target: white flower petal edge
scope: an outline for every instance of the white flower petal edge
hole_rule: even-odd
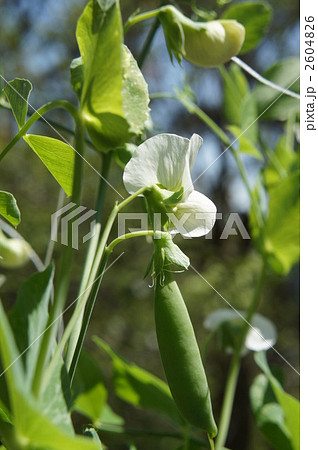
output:
[[[258,351],[267,350],[272,347],[276,343],[277,339],[277,335],[276,330],[274,326],[271,321],[264,317],[259,314],[255,314],[252,322],[253,328],[249,330],[248,334],[246,338],[245,345],[249,350],[254,351]]]
[[[177,219],[173,225],[175,225],[174,230],[175,231],[186,237],[198,237],[203,236],[209,233],[213,227],[216,219],[216,214],[217,210],[215,204],[210,199],[200,192],[193,190],[185,201],[180,202],[176,207],[174,214]],[[168,215],[173,223],[173,217],[168,214]]]
[[[249,331],[245,341],[245,347],[249,350],[258,352],[257,351],[267,350],[276,344],[277,338],[277,333],[274,324],[267,318],[260,314],[256,313],[252,320],[252,327]],[[216,330],[223,322],[240,319],[241,314],[244,318],[244,311],[235,311],[228,309],[221,309],[214,312],[207,316],[204,322],[204,327],[210,331]]]
[[[190,140],[173,134],[159,134],[146,141],[137,148],[131,159],[125,167],[123,179],[126,190],[131,194],[144,187],[158,184],[162,185],[169,191],[177,192],[183,187],[186,192],[184,198],[190,195],[193,190],[191,176],[190,172],[199,149],[202,144],[202,138],[194,133]]]

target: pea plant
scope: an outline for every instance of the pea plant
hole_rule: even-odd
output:
[[[96,198],[96,214],[89,234],[76,300],[69,297],[76,251],[76,227],[74,216],[64,223],[64,245],[54,243],[51,236],[46,260],[43,265],[32,247],[15,229],[21,220],[18,204],[21,200],[5,190],[0,190],[0,265],[9,277],[31,259],[37,271],[19,287],[15,303],[9,311],[0,305],[0,447],[10,450],[31,449],[78,450],[112,448],[142,448],[142,437],[154,437],[152,448],[191,449],[208,448],[226,450],[241,361],[248,352],[253,351],[257,376],[250,387],[250,402],[254,423],[272,448],[280,450],[300,449],[298,400],[285,391],[282,380],[267,361],[266,350],[273,351],[277,338],[274,324],[257,312],[266,278],[271,272],[285,278],[299,259],[299,148],[297,134],[299,98],[296,72],[286,60],[275,66],[263,77],[240,59],[261,42],[271,19],[271,8],[264,2],[226,4],[220,1],[212,12],[191,2],[192,10],[164,1],[156,10],[134,12],[124,24],[119,0],[90,0],[78,20],[76,34],[79,56],[70,63],[71,85],[78,99],[77,106],[66,99],[53,100],[34,111],[28,101],[33,85],[26,79],[2,80],[1,107],[12,111],[19,131],[0,153],[0,161],[14,156],[14,146],[21,138],[40,159],[66,195],[58,209],[61,214],[81,205],[82,191],[87,187],[83,168],[89,161],[88,147],[99,155],[101,161]],[[203,140],[197,133],[187,137],[153,131],[149,105],[150,99],[156,102],[169,98],[183,106],[185,115],[197,116],[208,133],[212,133],[231,156],[249,197],[248,229],[254,249],[262,262],[248,306],[238,310],[229,303],[206,317],[204,325],[209,334],[205,348],[199,348],[189,314],[176,280],[179,272],[186,272],[190,267],[200,275],[181,248],[184,241],[175,236],[189,238],[188,245],[194,245],[194,238],[208,235],[216,223],[218,205],[197,189],[190,174]],[[130,433],[123,420],[108,404],[103,369],[82,347],[103,278],[117,261],[115,247],[123,248],[130,238],[139,238],[140,246],[147,241],[154,248],[146,272],[154,294],[154,328],[166,381],[148,371],[124,359],[104,340],[96,336],[93,340],[114,372],[112,381],[116,395],[128,405],[163,416],[168,431],[141,428]],[[125,33],[142,21],[149,31],[139,64],[151,53],[151,43],[156,30],[161,26],[172,63],[182,65],[183,59],[198,67],[217,70],[223,82],[225,128],[198,106],[189,81],[173,92],[153,92],[149,98],[148,87],[140,68],[124,41]],[[214,405],[215,390],[212,376],[205,368],[203,355],[216,340],[222,341],[223,358],[231,360],[224,382],[221,407]],[[55,109],[64,109],[74,122],[72,146],[60,133],[54,137],[28,133],[37,120],[51,123],[46,114]],[[113,236],[120,214],[140,205],[141,199],[148,227]],[[111,161],[116,161],[123,172],[123,183],[128,195],[110,206],[105,188],[113,189],[109,180]],[[274,146],[258,128],[258,121],[265,113],[271,122],[280,121],[279,138]],[[257,161],[257,172],[253,184],[244,157],[245,153]],[[282,85],[282,73],[289,73],[289,83]],[[284,358],[286,370],[298,371]],[[111,210],[105,222],[104,213],[109,205]],[[60,259],[55,253],[58,244],[61,250]],[[249,84],[246,73],[255,82]],[[110,438],[117,435],[117,444]]]

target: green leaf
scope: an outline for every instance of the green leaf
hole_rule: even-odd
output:
[[[19,349],[22,354],[31,344],[31,346],[24,356],[27,382],[24,384],[30,387],[33,377],[38,355],[41,339],[37,339],[45,329],[48,317],[48,304],[53,285],[54,267],[50,266],[44,271],[33,275],[20,287],[15,304],[10,314],[10,322]]]
[[[267,154],[269,158],[269,163],[263,171],[264,180],[266,188],[269,190],[279,183],[290,174],[294,173],[299,171],[299,152],[296,152],[286,146],[286,137],[282,136],[279,140],[276,147],[274,151],[268,150]]]
[[[263,162],[263,156],[261,152],[256,145],[251,142],[250,140],[245,137],[245,135],[242,130],[238,127],[234,125],[227,127],[230,132],[232,133],[239,144],[239,149],[237,150],[241,153],[247,154],[254,157],[259,160]]]
[[[33,379],[41,342],[41,336],[45,330],[48,317],[48,305],[53,286],[54,267],[51,264],[45,271],[32,275],[21,287],[18,292],[17,300],[10,314],[10,321],[18,347],[25,361],[25,371],[24,388],[27,392],[31,387]],[[73,432],[69,411],[70,399],[70,391],[69,382],[62,359],[56,366],[51,378],[45,390],[40,397],[37,405],[43,415],[50,419],[50,421],[66,431]]]
[[[24,79],[16,78],[11,81],[5,86],[4,91],[9,102],[13,113],[17,122],[19,129],[24,125],[26,119],[28,107],[28,101],[30,93],[32,89],[32,85],[29,80]]]
[[[75,401],[74,399],[73,409],[86,416],[93,421],[94,425],[100,420],[107,398],[107,391],[105,385],[104,377],[102,372],[92,357],[85,352],[82,351],[78,364],[73,384],[74,393]]]
[[[141,134],[145,126],[145,122],[149,120],[149,109],[148,105],[149,103],[148,86],[133,56],[125,44],[122,48],[123,68],[123,85],[121,93],[123,100],[123,107],[125,118],[129,124],[129,131],[137,135]]]
[[[16,433],[23,437],[25,441],[32,444],[32,449],[63,450],[99,450],[100,446],[91,439],[84,437],[71,435],[66,433],[59,427],[53,424],[37,409],[32,401],[26,399],[24,395],[20,394],[19,399],[19,409],[15,418]]]
[[[148,116],[148,105],[149,101],[147,86],[137,65],[127,48],[123,46],[123,35],[121,15],[118,0],[114,1],[90,1],[79,20],[77,28],[76,35],[83,63],[83,87],[81,97],[81,106],[88,131],[94,143],[99,150],[106,151],[121,145],[128,141],[132,134],[139,134],[144,127],[144,123]]]
[[[115,153],[114,151],[114,158],[117,164],[123,169],[124,169],[127,163],[128,163],[137,147],[137,146],[133,144],[128,143],[121,147],[117,148]]]
[[[300,198],[299,173],[295,173],[287,177],[269,191],[269,213],[265,223],[265,250],[269,256],[268,260],[273,270],[282,275],[288,274],[293,265],[299,260],[300,244],[300,227],[299,223],[300,209]]]
[[[73,148],[67,144],[59,140],[44,136],[33,135],[27,134],[24,139],[39,157],[57,181],[68,196],[72,194],[73,178],[74,170],[75,152]]]
[[[291,442],[293,450],[300,450],[300,406],[299,401],[284,391],[281,385],[278,380],[274,377],[268,365],[265,354],[262,352],[258,352],[260,353],[255,354],[255,361],[262,370],[268,379],[277,401],[281,407],[283,412],[284,416],[285,425],[289,432],[291,438]]]
[[[109,345],[97,337],[94,337],[94,342],[111,357],[113,366],[113,382],[117,396],[126,402],[140,408],[152,410],[162,414],[173,422],[178,424],[182,424],[183,420],[180,416],[178,411],[174,403],[168,386],[163,381],[141,368],[131,363],[126,361],[113,351]]]
[[[189,259],[173,241],[172,239],[166,239],[165,238],[163,247],[165,254],[165,256],[170,262],[183,269],[188,269],[188,268],[190,264],[190,260]]]
[[[70,432],[66,432],[61,428],[52,423],[50,419],[43,415],[44,404],[37,405],[31,395],[25,388],[25,377],[21,358],[8,320],[0,301],[0,347],[2,364],[5,369],[5,375],[7,382],[13,416],[13,421],[16,438],[24,442],[32,445],[32,449],[65,450],[95,450],[99,448],[94,442],[83,437],[78,436],[74,437]],[[54,388],[50,393],[51,397],[57,394]]]
[[[105,12],[114,4],[116,0],[97,0],[98,3],[101,9]]]
[[[264,374],[260,374],[255,379],[250,389],[250,397],[253,413],[258,427],[274,449],[281,450],[293,450],[290,441],[290,435],[285,425],[283,410],[276,400],[275,395],[271,387],[268,379]]]
[[[1,215],[10,223],[15,227],[19,224],[21,219],[20,214],[19,208],[18,208],[16,200],[12,194],[8,192],[4,191],[0,191],[0,215]]]
[[[221,19],[235,19],[245,27],[245,39],[240,54],[246,53],[246,52],[251,50],[257,46],[264,36],[270,23],[272,15],[272,10],[269,4],[262,2],[246,2],[238,4],[233,4],[222,14]]]
[[[243,133],[242,137],[244,138],[245,147],[256,147],[258,140],[257,111],[257,105],[253,94],[249,89],[247,80],[239,67],[235,64],[231,64],[228,71],[224,69],[222,70],[222,74],[224,82],[224,105],[226,118],[231,125],[237,126],[241,130],[239,134]],[[251,145],[246,145],[248,140]]]
[[[18,387],[24,385],[24,371],[20,354],[17,347],[11,327],[0,300],[0,351],[2,367],[3,370],[1,376],[5,375],[10,402],[11,408],[14,413],[19,403],[18,399],[17,392]]]
[[[253,92],[257,101],[259,114],[264,113],[261,119],[265,119],[285,121],[290,115],[299,114],[299,100],[295,98],[280,93],[274,90],[270,87],[262,84],[258,84]],[[293,91],[299,94],[299,77],[300,73],[299,60],[298,58],[289,58],[276,63],[263,73],[263,76],[273,82],[282,87]]]
[[[72,423],[70,414],[71,400],[71,393],[69,376],[68,376],[62,356],[56,365],[44,391],[37,402],[37,408],[45,417],[49,419],[51,423],[58,426],[60,430],[72,435],[74,434],[73,424]]]
[[[82,89],[83,85],[83,66],[82,59],[83,58],[79,57],[73,59],[70,66],[70,73],[71,83],[74,91],[79,99],[81,98]]]

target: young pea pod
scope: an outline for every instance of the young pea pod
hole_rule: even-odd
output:
[[[191,321],[180,291],[170,272],[164,271],[164,283],[157,282],[155,289],[155,317],[157,337],[162,363],[171,392],[177,406],[181,413],[189,423],[206,431],[212,439],[217,433],[217,428],[213,416],[209,389],[206,376]]]

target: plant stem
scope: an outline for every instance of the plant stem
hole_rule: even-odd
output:
[[[65,303],[69,286],[71,274],[73,257],[72,238],[72,221],[68,222],[68,245],[63,247],[63,251],[60,265],[57,277],[53,304],[51,309],[46,327],[47,331],[44,333],[40,348],[39,355],[37,362],[32,388],[35,395],[38,396],[41,392],[43,381],[43,369],[49,356],[49,352],[52,342],[56,335],[56,331],[59,324],[57,320],[63,310]],[[85,128],[79,115],[76,121],[75,142],[75,147],[77,151],[75,155],[75,161],[73,187],[71,201],[79,205],[81,195],[83,163],[84,144]]]
[[[137,237],[146,236],[154,236],[154,231],[150,230],[139,230],[141,231],[137,231],[125,234],[115,239],[107,246],[106,250],[110,253],[112,252],[115,246],[124,241],[128,239]],[[158,230],[156,233],[158,234]]]
[[[128,19],[124,26],[124,33],[126,33],[130,27],[142,21],[155,17],[157,17],[159,13],[161,10],[161,8],[160,8],[140,14],[133,16],[132,16],[129,18]]]
[[[51,119],[47,119],[43,117],[39,117],[38,120],[39,121],[48,125],[52,128],[54,129],[55,128],[60,129],[60,130],[72,135],[73,136],[75,135],[75,131],[64,125]],[[0,108],[1,108],[12,111],[12,110],[9,104],[7,104],[0,100]],[[95,149],[95,147],[91,140],[89,138],[85,137],[85,143],[91,147],[91,148]],[[34,114],[29,109],[26,116],[30,117]]]
[[[78,111],[76,107],[72,104],[66,100],[55,100],[44,105],[37,110],[28,120],[19,131],[16,135],[7,145],[0,155],[0,162],[16,143],[26,134],[29,129],[37,120],[41,119],[44,114],[53,109],[61,108],[67,111],[71,114],[75,121],[79,120],[78,119]]]
[[[88,247],[82,276],[78,294],[79,299],[82,296],[87,286],[92,265],[97,248],[100,235],[103,209],[107,187],[105,181],[108,177],[109,169],[113,153],[109,152],[102,155],[102,166],[101,175],[95,208],[97,212],[95,218],[95,222],[93,230],[93,237],[90,239]],[[67,350],[66,361],[66,367],[68,371],[71,365],[81,328],[82,324],[83,316],[85,305],[83,307],[80,301],[76,303],[75,312],[79,307],[81,310],[81,314],[77,320],[77,324],[74,328],[71,334]]]
[[[214,441],[212,437],[208,434],[208,439],[210,446],[211,450],[214,450]]]
[[[140,68],[141,69],[149,52],[155,35],[160,25],[160,21],[157,17],[153,22],[153,23],[150,29],[143,47],[139,57],[138,60],[138,64]]]
[[[108,248],[106,252],[108,239],[113,225],[119,211],[144,192],[148,188],[142,188],[124,200],[119,204],[116,203],[109,217],[107,222],[97,250],[90,274],[87,284],[89,286],[93,286],[93,290],[91,300],[87,306],[85,313],[81,330],[72,361],[71,363],[69,375],[71,380],[73,379],[78,361],[85,337],[88,325],[99,289],[102,279],[102,275],[105,270],[110,252]],[[85,298],[85,301],[89,300],[90,290]],[[98,284],[94,282],[98,278]]]
[[[264,256],[263,258],[263,262],[252,300],[248,309],[241,334],[241,338],[237,350],[234,354],[231,361],[226,384],[219,425],[219,429],[217,437],[215,450],[222,450],[226,442],[233,406],[240,366],[241,358],[241,353],[245,344],[246,337],[249,330],[251,320],[259,304],[262,289],[265,278],[266,270],[266,261]]]
[[[99,290],[108,261],[110,253],[105,251],[101,261],[99,267],[96,278],[97,280],[94,284],[88,300],[86,308],[82,322],[80,332],[77,340],[77,344],[74,352],[74,356],[71,362],[71,365],[69,369],[69,376],[71,384],[72,384],[78,362],[90,320],[94,307],[97,297]]]

